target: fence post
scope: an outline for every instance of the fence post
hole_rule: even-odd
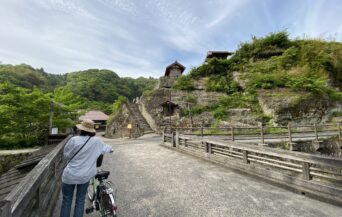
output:
[[[165,142],[165,128],[162,132],[162,144],[166,143]]]
[[[265,144],[264,141],[264,131],[262,123],[260,127],[261,133],[261,144]]]
[[[203,125],[201,125],[201,136],[202,138],[204,133],[203,130]]]
[[[176,147],[175,134],[175,132],[171,132],[171,143],[172,147]]]
[[[234,136],[234,127],[232,125],[231,130],[231,136],[233,143],[235,139]]]
[[[314,126],[315,138],[317,142],[318,140],[318,135],[317,126],[315,122]]]
[[[341,123],[338,123],[338,127],[339,139],[342,139],[341,129],[340,124]]]
[[[212,144],[208,142],[204,142],[206,149],[206,153],[211,154],[212,154]]]
[[[248,157],[248,151],[247,150],[243,150],[243,161],[245,164],[249,164]]]
[[[311,179],[310,172],[310,167],[309,163],[305,162],[304,161],[302,165],[303,173],[303,177],[305,180],[309,180]]]
[[[176,146],[178,149],[179,145],[179,141],[180,143],[179,138],[179,132],[177,129],[176,134]]]
[[[292,124],[288,123],[288,133],[289,139],[289,143],[292,144],[292,136],[291,129],[291,125]]]

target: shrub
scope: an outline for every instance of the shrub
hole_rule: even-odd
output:
[[[185,90],[189,91],[194,90],[194,84],[192,80],[189,76],[180,76],[177,80],[175,86],[174,84],[173,88],[181,90]]]

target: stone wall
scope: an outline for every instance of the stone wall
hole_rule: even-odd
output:
[[[301,124],[308,124],[321,123],[324,119],[325,115],[327,114],[328,110],[331,105],[327,96],[319,98],[311,93],[305,92],[294,92],[290,90],[286,89],[274,89],[272,90],[262,90],[258,91],[258,99],[259,103],[262,108],[263,112],[267,115],[273,117],[273,121],[275,125],[286,125],[290,122],[300,125]]]
[[[332,138],[330,139],[326,139],[322,140],[318,143],[315,141],[296,141],[294,144],[295,151],[313,154],[335,157],[342,157],[342,140],[337,138]],[[290,150],[290,145],[285,142],[281,142],[283,143],[278,143],[268,144],[268,146],[274,148],[278,148],[286,150]]]

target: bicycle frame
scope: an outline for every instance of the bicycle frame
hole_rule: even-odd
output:
[[[102,179],[97,180],[94,176],[91,180],[90,185],[93,185],[88,187],[88,196],[90,200],[92,203],[92,207],[87,209],[85,213],[89,213],[95,210],[100,212],[102,216],[116,216],[116,211],[117,209],[115,201],[116,201],[116,193],[117,189],[113,190],[112,185],[110,181],[106,181]]]

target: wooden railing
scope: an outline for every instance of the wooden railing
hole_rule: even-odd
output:
[[[239,144],[230,141],[222,142],[205,139],[200,138],[196,139],[181,135],[177,131],[171,134],[163,133],[162,142],[168,146],[177,150],[216,162],[237,170],[264,178],[265,179],[275,182],[295,190],[342,206],[342,158],[327,157],[297,152],[293,152],[248,144],[239,143]]]
[[[61,186],[61,177],[64,165],[63,156],[63,149],[66,142],[72,136],[69,136],[56,146],[56,148],[42,159],[28,175],[16,187],[0,204],[0,217],[51,217],[57,201]]]
[[[302,125],[294,125],[271,127],[267,126],[253,127],[233,127],[235,126],[227,127],[195,127],[191,128],[187,127],[172,127],[171,131],[169,126],[165,132],[171,133],[170,132],[175,130],[179,131],[184,135],[211,136],[224,136],[228,140],[234,141],[250,139],[257,140],[261,143],[264,144],[266,139],[284,139],[291,143],[296,139],[318,140],[325,137],[336,136],[342,139],[342,127],[340,122],[335,124],[324,124]]]

